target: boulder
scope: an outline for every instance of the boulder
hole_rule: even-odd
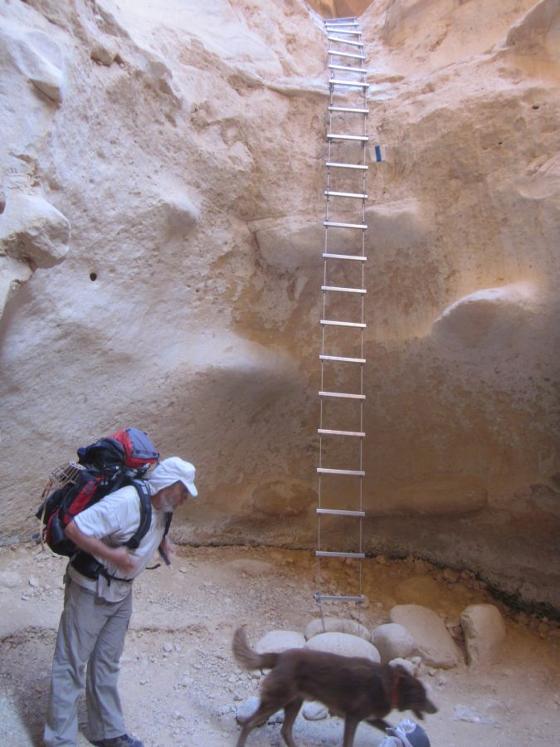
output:
[[[460,621],[464,633],[467,652],[467,660],[470,665],[482,665],[490,663],[495,659],[506,634],[506,629],[504,621],[498,608],[490,604],[475,604],[467,607],[461,614]]]
[[[357,636],[344,633],[330,632],[318,634],[306,642],[305,647],[313,650],[324,651],[344,656],[355,657],[361,657],[369,659],[374,662],[380,663],[381,659],[378,651],[372,644]]]
[[[430,609],[419,605],[411,604],[407,605],[397,605],[390,610],[390,619],[406,628],[416,643],[417,650],[427,664],[437,667],[450,668],[458,665],[462,659],[462,655],[458,647],[447,630],[441,618]]]
[[[371,638],[373,644],[378,650],[380,654],[382,663],[386,663],[398,657],[405,658],[414,653],[416,646],[415,642],[413,638],[405,627],[397,623],[387,623],[379,626],[373,630]]]
[[[368,629],[360,623],[352,619],[332,617],[327,617],[323,618],[317,618],[309,622],[304,631],[304,635],[307,641],[320,633],[333,632],[345,633],[360,637],[367,641],[371,641],[371,635]]]
[[[260,703],[260,699],[256,696],[252,696],[239,703],[236,707],[236,719],[238,723],[242,723],[248,718],[254,714],[258,707]]]
[[[309,721],[313,721],[322,720],[328,717],[328,710],[326,706],[318,702],[313,701],[311,702],[306,702],[303,707],[302,714],[305,719]]]
[[[255,647],[258,653],[281,652],[289,649],[305,647],[305,637],[300,633],[295,631],[279,630],[274,630],[265,634],[257,643]]]

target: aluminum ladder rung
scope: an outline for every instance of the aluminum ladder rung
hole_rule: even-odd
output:
[[[361,470],[351,470],[341,469],[327,468],[317,467],[317,473],[322,474],[327,474],[347,476],[354,476],[365,477],[365,471]]]
[[[324,326],[333,326],[353,328],[366,329],[367,325],[364,323],[349,322],[345,321],[331,320],[320,319],[320,324]]]
[[[350,81],[339,79],[330,78],[328,82],[330,86],[338,85],[337,86],[356,88],[360,88],[365,90],[369,88],[369,83],[365,82]]]
[[[352,164],[337,162],[330,162],[326,161],[325,166],[328,168],[343,168],[361,170],[368,170],[369,167],[367,165],[359,164]]]
[[[355,53],[345,52],[329,49],[328,52],[329,55],[336,55],[342,57],[350,58],[365,61],[366,57],[363,55],[357,54]]]
[[[356,135],[345,134],[335,133],[327,133],[327,140],[344,140],[362,142],[368,142],[369,139],[368,136]]]
[[[369,109],[367,108],[345,107],[339,106],[329,106],[328,110],[332,112],[351,113],[355,113],[367,115],[369,114]]]
[[[362,41],[355,41],[344,39],[329,35],[327,38],[330,41],[336,42],[356,47],[363,47],[364,45]]]
[[[338,27],[328,28],[328,32],[335,32],[333,33],[344,35],[361,36],[362,34],[361,30],[357,29],[358,30],[349,30]]]
[[[332,398],[342,398],[347,399],[360,400],[364,401],[366,399],[366,395],[362,394],[347,393],[327,391],[320,390],[317,394],[321,397]]]
[[[357,261],[367,261],[367,257],[362,255],[351,255],[331,253],[323,253],[322,255],[324,259],[335,259]]]
[[[367,200],[369,195],[365,193],[358,193],[342,192],[329,190],[325,190],[324,194],[327,196],[336,197],[341,197],[358,199]]]
[[[347,22],[350,23],[355,22],[353,23],[358,23],[356,15],[352,17],[338,17],[326,19],[324,21],[325,24],[334,23],[343,23]]]
[[[328,69],[346,71],[359,73],[363,74],[368,73],[367,68],[363,68],[348,66],[333,64],[328,64]]]
[[[359,224],[340,222],[328,221],[324,221],[323,224],[326,228],[347,228],[365,230],[368,228],[367,224]]]
[[[336,557],[340,558],[344,558],[365,559],[365,553],[361,552],[345,552],[327,551],[323,551],[317,550],[315,553],[316,557],[329,557],[333,558]]]
[[[353,602],[359,604],[364,603],[365,599],[364,595],[343,595],[329,594],[315,593],[314,597],[317,603],[328,602],[332,601],[341,602]]]
[[[349,510],[329,509],[321,508],[317,508],[316,513],[320,515],[347,516],[349,517],[364,518],[366,515],[365,511]]]
[[[366,435],[365,432],[359,432],[340,430],[322,429],[320,428],[316,430],[320,435],[329,436],[340,436],[360,438],[365,438]]]
[[[349,357],[330,355],[320,354],[319,358],[323,361],[337,362],[346,363],[354,363],[362,365],[366,363],[366,359],[364,358]]]
[[[358,27],[358,29],[360,25],[358,21],[352,20],[342,20],[338,21],[337,19],[328,19],[324,21],[325,28],[328,28],[332,26],[335,28],[348,26],[353,27]]]
[[[330,286],[322,285],[321,290],[325,292],[344,292],[361,294],[363,295],[367,293],[367,289],[356,288],[352,288],[336,286]]]

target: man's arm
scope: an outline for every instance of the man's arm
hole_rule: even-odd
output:
[[[88,553],[96,556],[113,564],[124,574],[128,574],[134,571],[136,567],[136,563],[128,551],[126,547],[118,547],[114,548],[110,547],[100,540],[86,535],[81,532],[76,525],[73,519],[65,530],[65,535],[78,547],[82,550]]]

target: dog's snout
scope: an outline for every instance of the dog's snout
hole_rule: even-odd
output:
[[[426,699],[426,701],[424,709],[426,713],[433,714],[438,712],[438,709],[433,702],[428,699]]]

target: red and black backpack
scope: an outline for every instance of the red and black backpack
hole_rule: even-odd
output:
[[[132,549],[136,549],[151,525],[151,504],[149,492],[143,479],[147,471],[159,461],[159,453],[146,433],[135,428],[126,428],[77,450],[78,462],[65,465],[53,473],[43,493],[43,502],[35,515],[42,520],[42,538],[54,553],[70,557],[74,556],[78,549],[66,536],[64,530],[77,514],[96,503],[108,494],[128,485],[133,485],[138,492],[141,510],[141,519],[138,529],[125,545]]]

